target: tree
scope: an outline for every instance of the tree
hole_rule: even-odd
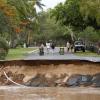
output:
[[[88,25],[94,27],[96,29],[100,29],[100,0],[81,0],[80,5],[80,11],[82,15],[84,18],[84,19]]]
[[[10,4],[10,5],[15,7],[19,14],[20,19],[22,20],[26,20],[30,21],[31,20],[35,17],[36,17],[36,10],[34,6],[36,5],[40,7],[42,9],[43,4],[41,4],[41,0],[7,0],[8,4]]]
[[[80,32],[78,37],[84,41],[85,43],[92,42],[94,43],[99,41],[100,37],[97,32],[93,27],[88,26],[83,32]]]
[[[59,23],[64,26],[65,28],[66,26],[67,32],[68,30],[72,39],[70,40],[74,41],[75,37],[75,31],[82,31],[84,28],[85,30],[86,24],[83,19],[82,15],[81,15],[79,7],[80,7],[79,4],[80,0],[65,0],[67,1],[63,4],[61,3],[56,6],[51,12],[52,16],[56,19],[57,22],[61,22]]]
[[[88,29],[88,25],[90,27],[94,27],[92,28],[96,31],[97,29],[99,32],[100,29],[100,0],[94,0],[96,1],[92,0],[65,0],[67,1],[63,4],[61,3],[57,5],[54,9],[52,9],[51,13],[54,18],[55,18],[58,23],[59,21],[62,26],[63,24],[63,27],[66,27],[68,31],[69,31],[72,38],[72,41],[74,37],[78,38],[80,37],[77,37],[80,32],[84,33],[83,35],[85,34],[84,31]],[[94,30],[92,33],[94,33],[94,35],[91,35],[94,36],[93,39],[91,36],[90,37],[89,40],[91,37],[92,39],[91,42],[93,40],[94,37],[94,40],[95,41],[96,41],[95,38],[96,36],[97,38],[97,34],[95,34]],[[99,33],[98,31],[98,35]]]
[[[14,23],[16,23],[16,20],[17,20],[16,10],[12,7],[6,3],[6,0],[2,0],[0,1],[0,34],[1,34],[1,37],[6,37],[7,38],[7,36],[5,36],[5,34],[4,33],[10,33],[11,28],[15,25]],[[7,35],[9,35],[7,34]],[[12,24],[11,23],[12,23]],[[12,26],[13,25],[13,26]]]
[[[58,41],[60,44],[60,40],[63,42],[67,41],[68,38],[66,38],[70,35],[69,34],[65,27],[63,27],[58,23],[56,23],[55,19],[50,17],[51,13],[50,15],[50,10],[46,11],[48,12],[40,12],[38,15],[39,29],[38,34],[34,34],[34,41],[41,42],[45,42],[50,40],[54,41]]]
[[[61,3],[57,5],[53,11],[52,10],[53,16],[57,19],[55,20],[60,21],[61,24],[67,26],[73,26],[73,27],[76,31],[78,29],[79,30],[83,30],[86,26],[82,16],[80,12],[79,6],[80,8],[79,4],[80,0],[68,0],[63,4]]]
[[[0,37],[0,60],[4,60],[7,55],[9,49],[9,45],[8,45],[6,40],[5,39]]]
[[[72,26],[74,30],[81,30],[81,31],[85,29],[87,26],[91,26],[95,28],[96,29],[100,29],[100,24],[99,26],[100,20],[100,12],[99,14],[100,8],[100,0],[94,0],[96,1],[92,0],[65,0],[67,1],[63,4],[61,3],[56,6],[52,11],[52,15],[56,18],[56,20],[61,22],[61,24],[68,26]]]
[[[37,32],[34,30],[37,30],[38,24],[38,20],[36,10],[34,6],[37,5],[41,8],[42,8],[43,4],[41,4],[41,0],[7,0],[7,4],[8,4],[16,9],[18,16],[20,21],[18,27],[14,29],[21,29],[19,28],[23,29],[19,32],[15,31],[19,34],[17,34],[18,39],[20,37],[21,40],[22,36],[21,38],[22,34],[21,33],[25,34],[24,35],[24,39],[25,37],[24,42],[26,42],[28,45],[32,36],[31,32],[32,33]]]

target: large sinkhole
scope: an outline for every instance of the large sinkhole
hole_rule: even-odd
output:
[[[84,87],[100,87],[100,63],[98,62],[94,62],[74,60],[75,61],[69,60],[19,60],[15,61],[1,61],[0,64],[0,85],[3,86],[11,86],[20,85],[30,87]]]

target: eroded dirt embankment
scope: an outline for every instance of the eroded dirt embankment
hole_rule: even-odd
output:
[[[5,77],[4,72],[6,72],[8,77],[14,81],[15,82],[26,85],[31,86],[65,86],[72,85],[70,86],[80,85],[80,80],[82,84],[82,85],[86,85],[86,86],[90,85],[94,85],[94,83],[92,82],[100,80],[100,63],[96,63],[84,61],[7,61],[5,62],[0,62],[0,85],[12,85],[13,83],[11,82]],[[98,77],[95,76],[97,75]],[[95,81],[94,79],[95,77]]]

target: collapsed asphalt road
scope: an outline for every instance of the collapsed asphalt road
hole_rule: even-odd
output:
[[[77,87],[75,86],[82,87],[80,86],[89,87],[100,87],[100,62],[93,62],[78,60],[42,60],[18,60],[16,61],[1,61],[0,64],[0,84],[1,86],[10,85],[16,85],[20,86],[20,85],[24,86],[39,87]]]

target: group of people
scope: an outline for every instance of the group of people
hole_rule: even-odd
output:
[[[47,53],[51,52],[50,51],[51,49],[53,54],[54,53],[55,47],[55,43],[53,42],[46,42],[46,45]],[[44,50],[44,44],[42,43],[40,47],[41,48]]]
[[[51,43],[49,42],[46,43],[47,53],[49,53],[51,48],[52,52],[53,53],[54,53],[55,47],[55,43],[53,42]]]
[[[48,55],[51,51],[53,54],[55,50],[55,46],[56,46],[54,42],[46,42],[45,46],[46,44],[46,49]],[[67,52],[72,52],[73,50],[73,45],[69,42],[67,42],[66,45]],[[42,47],[42,51],[44,51],[44,47],[45,47],[43,43],[42,43],[40,47],[41,49]]]

